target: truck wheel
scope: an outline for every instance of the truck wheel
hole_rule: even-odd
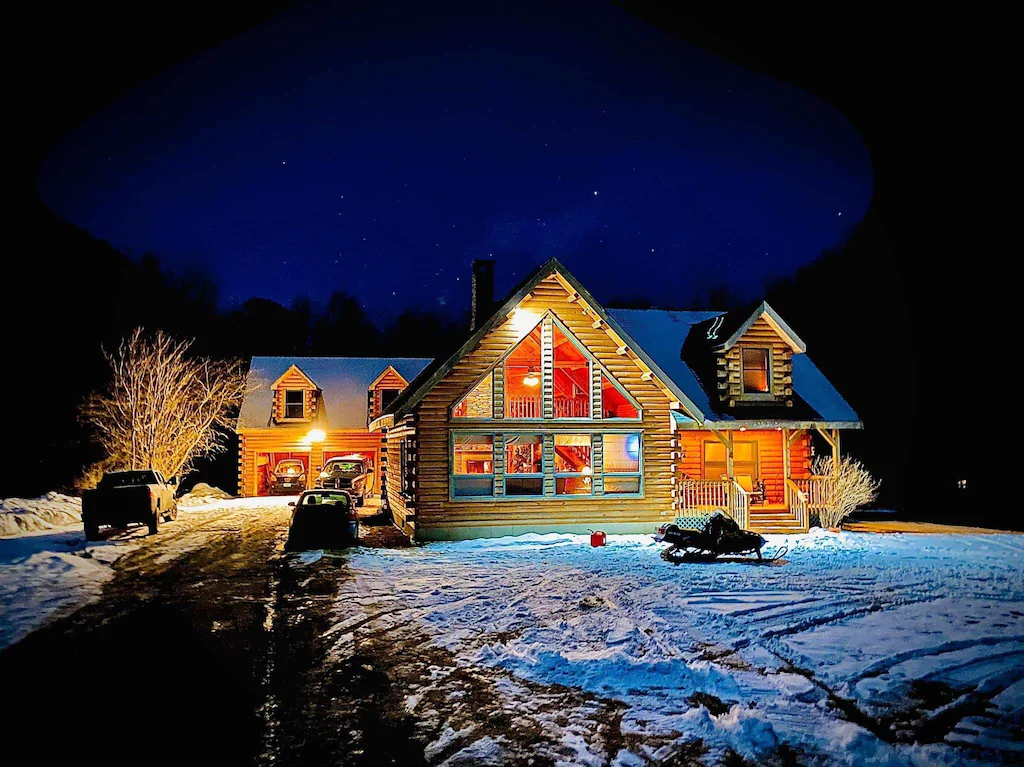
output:
[[[86,541],[98,540],[100,538],[99,533],[99,525],[91,522],[84,522],[85,534]]]
[[[169,510],[168,519],[172,521],[176,520],[178,513],[178,507],[177,502],[174,502]]]
[[[149,532],[152,535],[156,535],[158,531],[160,512],[155,510],[148,524]]]

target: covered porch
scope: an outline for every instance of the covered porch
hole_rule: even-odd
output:
[[[728,422],[714,428],[699,428],[691,422],[676,431],[675,514],[679,526],[698,527],[716,510],[728,514],[743,528],[760,532],[806,532],[829,497],[831,477],[813,475],[812,464],[815,448],[811,435],[817,435],[836,460],[840,455],[840,424],[794,423],[785,426],[759,423]]]

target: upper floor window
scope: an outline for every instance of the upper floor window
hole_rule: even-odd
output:
[[[304,390],[298,390],[290,389],[285,391],[284,406],[284,418],[289,419],[304,419]]]
[[[744,394],[757,394],[770,393],[770,357],[769,350],[765,348],[742,348],[742,377]]]
[[[591,371],[589,357],[555,324],[553,330],[553,378],[554,414],[555,418],[590,418]]]
[[[396,399],[403,389],[392,389],[383,389],[380,391],[381,413],[385,412]]]
[[[489,373],[484,379],[452,409],[452,418],[493,418],[493,374]]]
[[[509,354],[504,363],[505,418],[543,418],[543,401],[541,379],[541,326],[539,325]]]

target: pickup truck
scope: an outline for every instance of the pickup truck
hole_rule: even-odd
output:
[[[166,480],[160,472],[152,470],[133,470],[106,473],[94,489],[84,491],[82,497],[82,517],[87,541],[99,538],[99,526],[124,527],[133,522],[147,524],[151,534],[155,534],[162,519],[175,519],[177,515],[177,502],[175,496],[177,485],[176,477]]]
[[[352,455],[330,458],[315,481],[315,488],[344,490],[352,497],[355,505],[360,507],[364,505],[366,496],[370,493],[373,476],[365,458],[357,454]]]

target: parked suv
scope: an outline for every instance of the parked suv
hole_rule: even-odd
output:
[[[366,459],[358,455],[330,458],[315,482],[315,488],[346,490],[352,497],[356,506],[362,506],[369,491],[372,478]]]
[[[302,461],[295,459],[285,459],[278,462],[270,477],[270,485],[269,490],[271,495],[296,495],[306,490],[306,468]]]

